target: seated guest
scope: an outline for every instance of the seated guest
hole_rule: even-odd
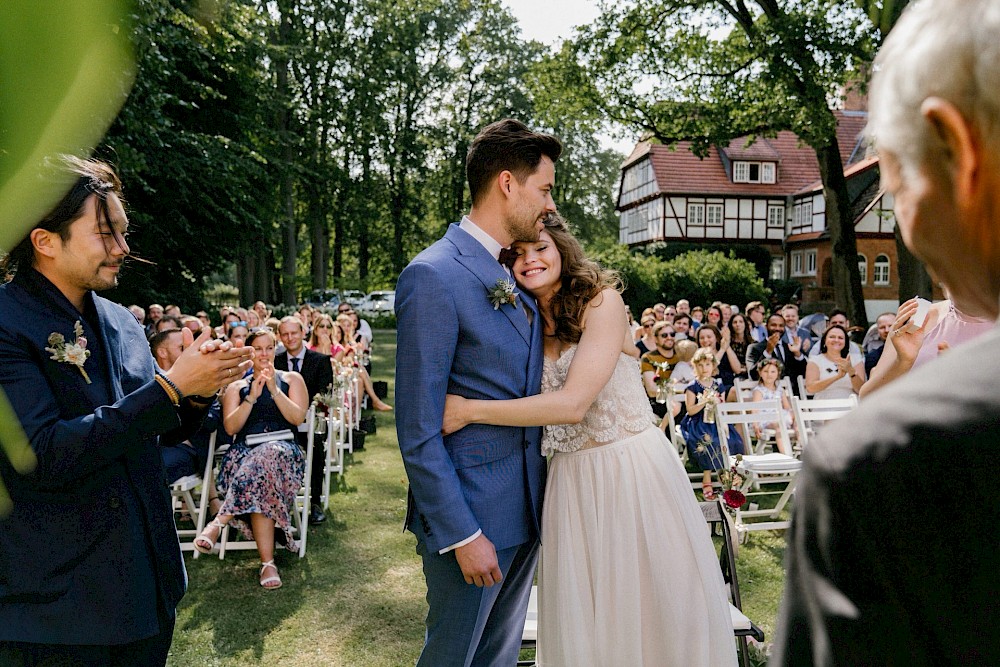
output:
[[[728,331],[723,335],[716,326],[709,324],[704,324],[696,331],[695,338],[699,348],[710,348],[716,350],[717,376],[722,380],[722,392],[728,395],[729,390],[733,388],[735,373],[743,371],[743,362],[737,358],[730,345]]]
[[[750,324],[750,335],[754,342],[761,342],[768,336],[767,329],[764,323],[766,309],[763,303],[759,301],[752,301],[746,305],[744,313]]]
[[[359,368],[362,384],[373,408],[378,411],[391,411],[392,407],[380,399],[376,394],[369,374],[362,362],[367,345],[366,340],[354,331],[354,319],[348,313],[343,313],[337,316],[336,321],[344,331],[345,335],[344,345],[348,350],[345,357],[345,362],[354,364]]]
[[[640,367],[643,383],[652,408],[656,416],[663,417],[666,413],[666,404],[656,401],[659,389],[656,379],[658,376],[661,382],[667,382],[670,377],[675,360],[674,345],[674,331],[671,324],[662,321],[656,323],[653,329],[653,335],[657,342],[655,348],[645,353],[641,357]]]
[[[707,324],[712,324],[721,330],[723,324],[722,309],[716,305],[711,305],[706,311]]]
[[[206,311],[201,310],[196,313],[196,316],[202,324],[203,327],[211,329],[212,328],[211,321]]]
[[[852,365],[864,364],[864,353],[859,344],[850,339],[852,331],[860,331],[860,329],[851,327],[850,322],[845,311],[839,309],[835,309],[828,315],[828,327],[835,325],[842,327],[848,333],[849,349],[849,354]],[[810,357],[820,354],[818,347],[813,347],[809,354]]]
[[[170,329],[178,329],[183,328],[183,320],[178,316],[164,314],[157,322],[154,328],[154,332],[164,331]]]
[[[640,336],[636,341],[636,346],[639,350],[640,356],[656,348],[656,340],[653,333],[654,327],[658,322],[651,312],[642,316],[639,331],[641,332]]]
[[[689,340],[683,340],[675,342],[675,353],[676,363],[673,367],[672,372],[670,377],[676,385],[686,387],[695,380],[694,368],[691,364],[694,355],[698,348],[696,342]]]
[[[245,345],[248,336],[250,332],[245,322],[239,321],[241,322],[232,322],[228,325],[228,329],[226,339],[232,342],[234,346],[241,347]]]
[[[863,363],[853,363],[849,354],[847,331],[841,325],[831,325],[823,335],[820,341],[818,354],[809,358],[805,375],[805,390],[816,399],[845,398],[859,391],[864,382],[864,374]]]
[[[690,313],[692,321],[692,326],[694,330],[699,329],[703,322],[704,318],[704,309],[700,306],[696,306],[692,308]]]
[[[253,330],[259,328],[263,326],[263,322],[260,318],[256,311],[252,310],[247,311],[246,325],[249,330]]]
[[[682,313],[678,312],[675,316],[673,322],[673,326],[675,333],[675,339],[680,340],[689,338],[693,338],[693,332],[691,328],[692,322],[690,315],[686,313]]]
[[[199,335],[203,325],[200,319],[196,317],[187,315],[181,317],[182,325],[185,327],[190,329],[196,337]]]
[[[225,498],[217,516],[194,541],[194,546],[200,553],[210,553],[225,526],[232,522],[245,537],[255,541],[261,560],[260,585],[269,590],[281,587],[281,581],[274,563],[274,550],[276,542],[295,552],[298,548],[292,537],[290,508],[294,506],[296,493],[302,485],[305,467],[303,454],[294,439],[270,441],[254,445],[247,444],[247,435],[286,430],[293,432],[306,416],[309,400],[307,389],[300,373],[275,370],[273,364],[275,337],[268,329],[261,329],[249,335],[247,342],[255,351],[252,374],[228,386],[222,398],[223,425],[228,433],[234,436],[234,443],[224,455],[216,485]]]
[[[313,329],[307,344],[308,349],[329,356],[338,363],[342,363],[348,349],[343,345],[344,333],[342,328],[328,315],[324,313],[318,313],[314,319]]]
[[[799,307],[795,304],[790,303],[781,307],[780,312],[785,320],[786,330],[784,336],[785,343],[793,343],[793,338],[798,337],[801,343],[801,347],[803,354],[808,354],[812,347],[813,342],[811,332],[804,327],[799,327]]]
[[[734,373],[734,378],[748,379],[749,375],[746,365],[746,356],[748,348],[753,342],[751,338],[746,317],[742,314],[738,312],[731,315],[726,328],[729,333],[729,344],[732,351],[740,362],[738,366],[733,365]]]
[[[775,359],[767,359],[758,364],[759,383],[753,390],[751,396],[751,402],[778,400],[782,407],[780,415],[776,413],[767,416],[773,416],[774,421],[765,423],[755,422],[753,426],[756,438],[760,439],[763,434],[763,429],[773,429],[775,433],[775,443],[779,452],[785,454],[791,454],[787,442],[780,435],[778,420],[782,420],[787,429],[793,429],[793,416],[791,410],[790,397],[786,395],[783,387],[778,384],[782,369],[779,361]],[[767,410],[761,414],[767,414]]]
[[[165,471],[166,480],[171,484],[186,476],[200,474],[204,471],[207,459],[211,434],[221,425],[221,406],[216,400],[206,415],[205,420],[196,432],[187,439],[180,441],[172,441],[169,434],[160,438],[160,452]],[[170,329],[153,335],[149,342],[151,352],[155,362],[161,370],[168,371],[184,350],[183,335],[181,329]],[[213,480],[205,480],[209,485],[208,495],[212,514],[218,510],[219,501]],[[194,508],[187,509],[194,517]]]
[[[782,362],[784,368],[783,377],[787,377],[791,380],[793,387],[797,385],[797,378],[805,373],[806,359],[801,351],[800,344],[788,343],[783,340],[783,335],[785,331],[785,320],[779,313],[773,313],[767,318],[765,339],[749,346],[747,352],[745,365],[749,373],[750,378],[756,380],[760,379],[755,369],[763,359],[776,359]]]
[[[871,377],[872,372],[882,355],[892,325],[896,317],[895,313],[888,312],[879,315],[875,322],[870,328],[861,346],[865,357],[864,367],[867,379]]]

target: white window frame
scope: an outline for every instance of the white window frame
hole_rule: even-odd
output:
[[[705,210],[705,225],[709,227],[722,227],[724,223],[724,204],[707,204]]]
[[[817,251],[814,249],[804,251],[805,269],[805,275],[815,276],[817,272]]]
[[[858,255],[858,264],[860,276],[861,285],[867,285],[867,266],[868,264],[866,256],[860,253]]]
[[[769,205],[767,215],[767,228],[779,228],[784,229],[785,225],[785,207],[782,205]]]
[[[803,212],[803,226],[812,227],[813,223],[813,203],[811,199],[804,201],[802,206]]]
[[[687,206],[687,224],[690,226],[705,226],[705,203],[691,203],[689,202]],[[694,214],[697,210],[697,215]]]
[[[746,183],[750,182],[749,178],[750,164],[748,161],[735,161],[733,164],[733,183]]]
[[[891,284],[890,277],[891,262],[888,256],[884,254],[879,254],[876,258],[873,267],[873,284],[877,286],[887,286]]]
[[[794,251],[791,253],[792,271],[792,276],[799,276],[803,275],[803,253],[800,251]]]
[[[776,167],[775,163],[769,162],[762,162],[760,170],[760,183],[772,184],[776,182]]]

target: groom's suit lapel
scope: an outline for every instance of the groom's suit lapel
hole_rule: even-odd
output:
[[[477,240],[459,228],[457,224],[449,225],[445,238],[455,245],[459,253],[455,258],[483,284],[482,298],[489,304],[488,292],[496,285],[498,280],[512,280],[497,260],[493,258]],[[521,300],[527,302],[530,298],[523,294],[523,290],[517,290],[519,295],[516,305],[503,305],[499,309],[509,320],[523,340],[530,346],[532,331],[529,326],[527,317],[521,308]],[[534,303],[529,306],[534,312]],[[532,319],[537,321],[537,316]]]
[[[120,334],[117,327],[111,325],[109,321],[111,318],[110,305],[102,300],[94,298],[94,301],[101,331],[100,337],[104,355],[108,362],[109,374],[113,396],[113,401],[116,402],[124,397],[122,385],[122,374],[124,366],[124,361],[121,354],[122,346],[120,339]]]

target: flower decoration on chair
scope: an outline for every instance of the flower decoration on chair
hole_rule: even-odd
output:
[[[493,287],[487,290],[488,297],[495,310],[506,304],[515,305],[519,293],[515,291],[515,283],[508,279],[498,279]]]
[[[736,454],[732,465],[728,470],[724,469],[721,458],[716,452],[710,436],[706,434],[703,439],[704,444],[698,444],[697,451],[702,454],[707,453],[714,469],[718,471],[719,480],[723,490],[722,497],[724,507],[732,514],[746,503],[747,499],[744,493],[740,490],[745,480],[737,473],[737,468],[742,461],[742,454]]]
[[[83,366],[91,353],[86,349],[88,341],[83,335],[82,323],[78,319],[74,324],[75,341],[71,343],[67,342],[63,334],[55,332],[51,333],[47,340],[49,346],[44,349],[51,354],[52,360],[77,366],[88,385],[92,382]]]
[[[671,376],[671,365],[667,362],[651,362],[655,369],[653,379],[657,388],[656,401],[661,404],[665,404],[668,399],[672,383]]]

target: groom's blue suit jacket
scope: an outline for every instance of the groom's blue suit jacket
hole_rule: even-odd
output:
[[[494,309],[487,292],[501,279],[510,280],[505,270],[478,242],[454,223],[443,238],[419,254],[401,274],[397,284],[396,309],[398,328],[396,371],[396,406],[398,439],[410,485],[406,527],[419,520],[422,530],[414,530],[434,552],[466,539],[480,529],[499,551],[538,538],[546,465],[540,453],[541,428],[506,427],[474,424],[443,438],[441,432],[445,395],[451,393],[474,399],[513,399],[540,392],[542,362],[541,321],[531,297],[519,290],[517,304]],[[524,308],[532,310],[531,323]]]
[[[13,498],[13,513],[0,520],[0,640],[63,644],[121,644],[159,633],[158,614],[171,613],[184,592],[185,574],[172,517],[169,494],[157,445],[157,435],[176,429],[168,435],[180,440],[196,428],[205,412],[183,407],[179,415],[155,380],[153,360],[141,326],[126,309],[88,292],[86,314],[80,314],[48,280],[30,268],[22,268],[11,282],[0,287],[0,384],[19,418],[38,460],[32,473],[20,476],[0,455],[0,476]],[[80,320],[92,355],[84,364],[91,381],[89,385],[76,366],[50,359],[47,338],[55,331],[74,341],[73,324]]]

